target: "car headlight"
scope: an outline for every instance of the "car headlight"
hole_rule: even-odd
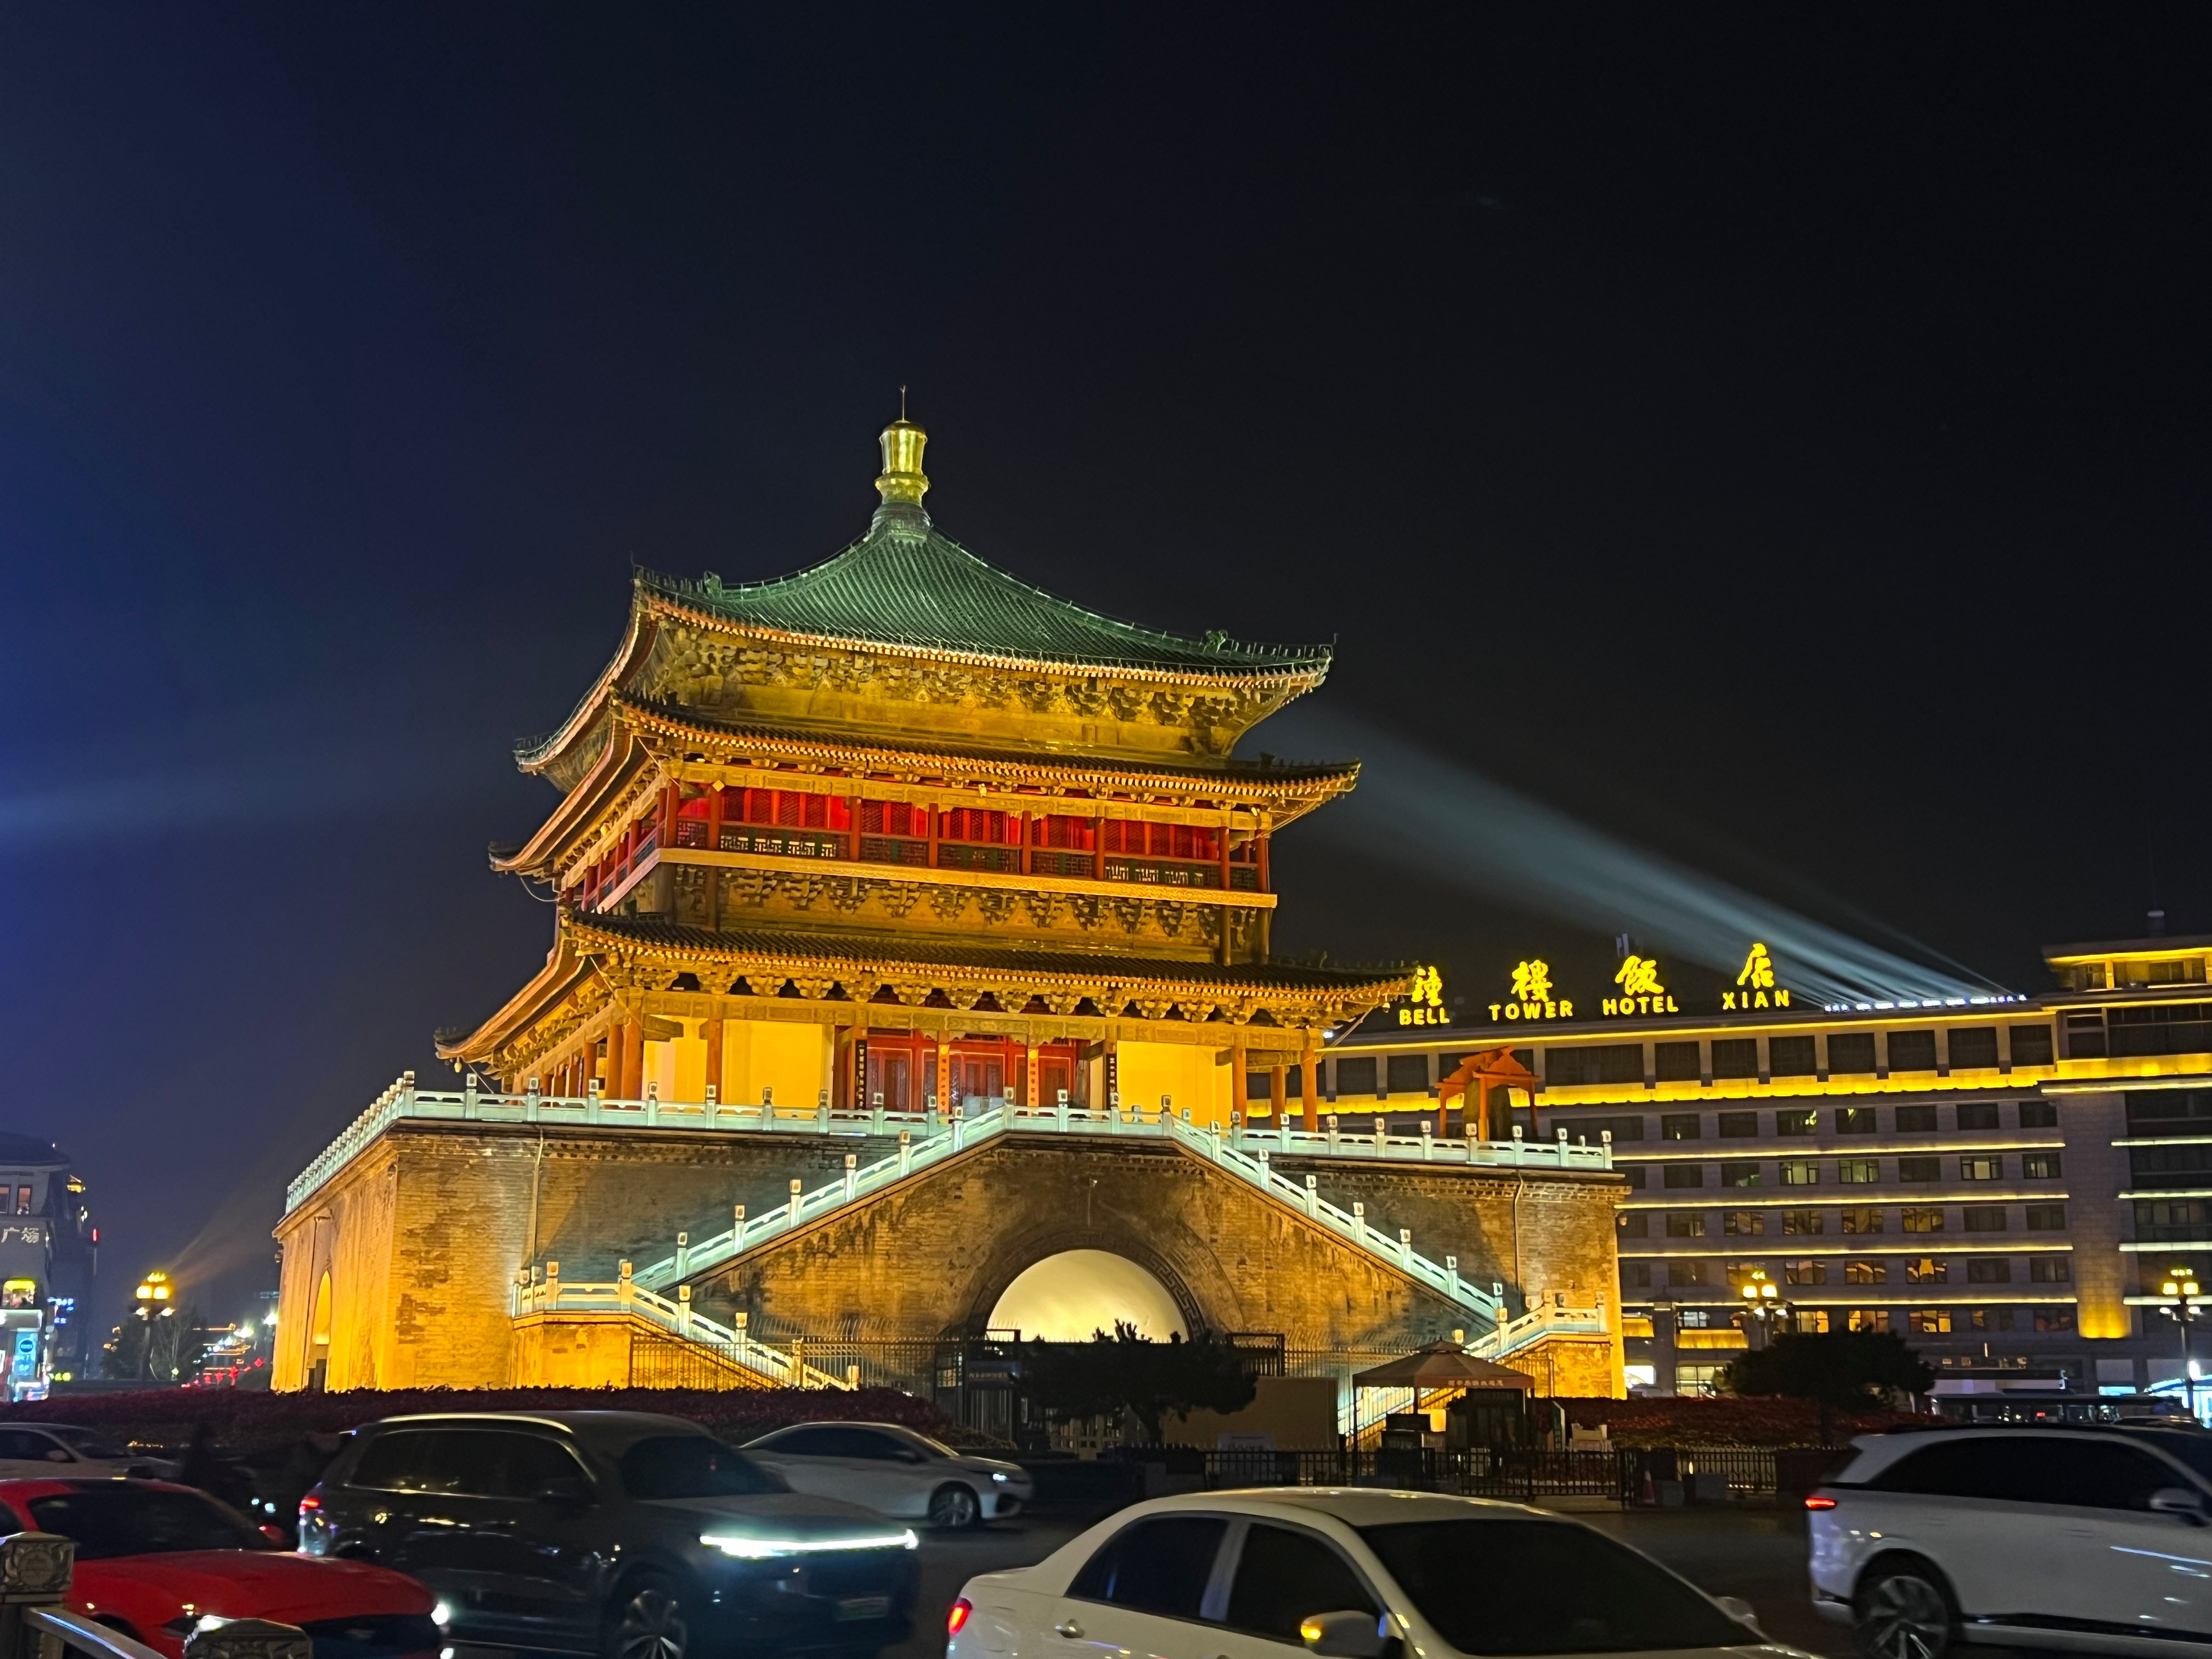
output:
[[[703,1546],[717,1549],[734,1559],[750,1560],[769,1559],[805,1553],[895,1548],[917,1549],[918,1535],[910,1528],[896,1533],[834,1539],[795,1539],[727,1534],[703,1534],[700,1540]]]
[[[994,1471],[991,1475],[991,1479],[994,1483],[1006,1484],[1010,1479],[1009,1474],[1002,1471]]]
[[[434,1605],[430,1616],[434,1622],[441,1631],[448,1628],[452,1623],[453,1611],[447,1601],[440,1600]]]

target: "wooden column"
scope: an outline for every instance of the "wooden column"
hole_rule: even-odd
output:
[[[1249,1117],[1248,1081],[1248,1050],[1240,1043],[1231,1048],[1231,1055],[1232,1072],[1232,1112],[1237,1121],[1241,1122]]]
[[[1279,1123],[1287,1115],[1287,1066],[1281,1064],[1270,1066],[1270,1110],[1277,1116]]]
[[[1263,833],[1257,837],[1256,850],[1258,890],[1264,893],[1271,890],[1269,836]]]
[[[1303,1127],[1309,1132],[1318,1131],[1318,1108],[1319,1092],[1317,1074],[1320,1065],[1320,1049],[1309,1043],[1301,1055],[1301,1088]]]
[[[623,1025],[623,1067],[622,1085],[617,1093],[619,1098],[637,1099],[643,1095],[643,1059],[644,1036],[641,1017],[632,1015]]]
[[[610,1024],[605,1033],[606,1054],[601,1078],[604,1094],[612,1097],[619,1094],[623,1064],[623,1049],[625,1033],[625,1026],[618,1019]]]
[[[1024,1104],[1033,1109],[1055,1103],[1045,1103],[1040,1097],[1041,1066],[1038,1048],[1033,1044],[1024,1044],[1022,1048],[1024,1057]]]
[[[718,784],[708,791],[706,844],[708,849],[720,850],[725,807],[725,792]]]
[[[927,866],[933,868],[939,866],[940,819],[939,810],[933,804],[926,807],[927,838]]]
[[[1225,892],[1230,890],[1231,883],[1230,863],[1230,832],[1226,821],[1218,831],[1218,881],[1221,890]]]
[[[1032,852],[1033,823],[1032,814],[1024,810],[1018,817],[1019,860],[1019,872],[1025,876],[1032,873],[1033,855]]]
[[[658,844],[663,850],[673,845],[675,836],[675,829],[679,805],[679,787],[672,782],[664,786],[659,802]]]
[[[723,1074],[726,1034],[724,1019],[718,1012],[710,1015],[704,1024],[704,1034],[706,1044],[705,1082],[714,1088],[718,1102],[726,1103],[727,1094]]]
[[[1102,881],[1105,879],[1105,839],[1103,830],[1105,817],[1102,814],[1092,819],[1093,842],[1092,878]]]

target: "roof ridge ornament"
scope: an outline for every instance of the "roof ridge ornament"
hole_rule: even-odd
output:
[[[908,420],[906,414],[906,386],[900,386],[901,406],[899,417],[879,434],[884,468],[875,483],[885,508],[912,507],[926,524],[927,515],[918,511],[930,483],[923,471],[923,455],[928,435],[923,428]],[[910,516],[902,511],[896,515],[902,518]]]

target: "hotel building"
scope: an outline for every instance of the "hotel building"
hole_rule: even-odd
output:
[[[1505,1052],[1531,1075],[1504,1103],[1491,1092],[1492,1134],[1610,1144],[1632,1187],[1617,1219],[1630,1385],[1657,1392],[1698,1391],[1769,1328],[1900,1332],[1939,1371],[1939,1392],[2136,1390],[2180,1377],[2179,1299],[2161,1293],[2166,1282],[2212,1276],[2212,937],[2144,939],[2053,948],[2045,953],[2058,988],[2033,997],[1823,1008],[1787,991],[1790,967],[1749,944],[1741,980],[1704,1012],[1665,991],[1660,964],[1627,958],[1615,983],[1575,994],[1537,961],[1462,990],[1468,1019],[1444,1006],[1383,1008],[1329,1049],[1321,1080],[1326,1105],[1343,1121],[1426,1110],[1461,1133],[1454,1083]]]

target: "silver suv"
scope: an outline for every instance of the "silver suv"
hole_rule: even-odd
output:
[[[2174,1653],[2177,1644],[2212,1642],[2212,1437],[2193,1430],[2001,1427],[1911,1431],[1859,1438],[1853,1461],[1808,1498],[1811,1580],[1816,1611],[1854,1627],[1861,1650],[1874,1659],[1937,1659],[1960,1640],[2107,1652]]]

